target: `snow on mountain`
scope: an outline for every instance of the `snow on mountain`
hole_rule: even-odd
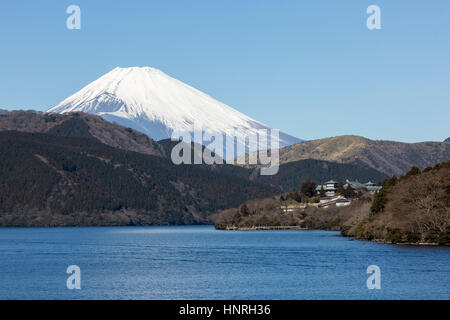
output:
[[[82,112],[100,115],[108,121],[114,121],[122,125],[141,131],[156,140],[170,138],[174,130],[194,133],[194,122],[196,128],[201,127],[203,132],[215,135],[237,136],[236,143],[242,146],[245,142],[245,135],[249,135],[263,129],[271,129],[259,122],[216,100],[204,93],[182,82],[171,77],[157,69],[149,67],[139,67],[121,68],[117,67],[50,109],[46,112],[64,113],[69,112]],[[296,138],[280,132],[279,137],[279,148],[302,141]],[[263,140],[263,145],[256,148],[265,149]],[[215,151],[222,155],[219,149]]]

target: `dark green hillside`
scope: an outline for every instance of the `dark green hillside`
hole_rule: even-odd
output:
[[[382,181],[388,177],[385,174],[366,166],[355,164],[346,164],[310,159],[291,162],[280,165],[278,174],[271,176],[257,176],[256,181],[282,187],[283,191],[295,191],[300,189],[301,184],[307,180],[315,181],[319,183],[332,179],[338,181],[345,181],[345,179],[356,180],[363,182],[369,181],[377,182]]]
[[[84,119],[73,117],[51,128],[47,133],[60,136],[67,137],[92,138],[94,137],[89,133],[89,127]]]
[[[0,225],[98,225],[121,224],[185,224],[207,222],[210,214],[222,209],[235,206],[249,199],[269,196],[279,191],[275,188],[259,185],[240,177],[207,170],[191,165],[174,165],[165,158],[112,148],[92,138],[70,137],[74,131],[67,132],[61,127],[56,129],[58,134],[69,135],[68,137],[39,133],[28,133],[12,131],[0,132]]]
[[[285,192],[298,190],[303,182],[307,180],[317,181],[317,183],[323,182],[331,179],[339,181],[345,181],[345,179],[364,181],[383,181],[388,176],[362,163],[345,164],[326,161],[308,159],[281,164],[279,171],[276,175],[270,176],[259,176],[259,168],[251,167],[246,167],[228,164],[220,165],[208,165],[204,164],[195,166],[230,175],[234,175],[257,182],[271,185]],[[170,157],[172,148],[180,142],[168,139],[157,141],[163,148],[166,154]],[[191,143],[191,153],[192,157],[191,161],[193,162],[194,147]],[[202,146],[202,152],[206,147]]]
[[[251,175],[254,170],[239,166],[227,164],[223,160],[223,164],[219,165],[218,164],[208,165],[204,163],[196,165],[198,167],[202,167],[202,168],[225,174],[238,176],[247,179],[249,179]],[[158,143],[163,149],[166,155],[170,158],[171,156],[172,148],[177,145],[181,141],[173,141],[170,139],[159,140]],[[194,147],[194,143],[190,143],[191,153],[191,162],[194,163],[194,154],[195,150]],[[202,145],[202,153],[206,147]]]
[[[51,113],[44,113],[30,110],[28,111],[8,111],[0,113],[0,131],[13,131],[43,133],[49,133],[61,136],[72,137],[83,137],[87,138],[92,137],[105,144],[111,147],[153,155],[160,156],[166,156],[163,152],[162,147],[146,135],[131,129],[107,121],[98,116],[79,112],[59,114]]]

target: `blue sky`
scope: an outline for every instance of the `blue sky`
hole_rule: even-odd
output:
[[[0,12],[0,108],[46,110],[117,66],[153,66],[258,120],[299,138],[312,139],[345,134],[361,135],[370,138],[412,142],[428,140],[440,141],[450,136],[450,0],[420,1],[385,0],[325,1],[262,0],[120,1],[24,1],[3,1]],[[81,30],[67,30],[66,25],[66,9],[71,3],[81,7]],[[371,3],[381,7],[381,30],[368,30],[366,26],[366,9]]]

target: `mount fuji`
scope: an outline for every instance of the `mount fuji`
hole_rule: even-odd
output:
[[[196,128],[200,127],[203,132],[214,136],[223,135],[236,137],[235,145],[246,145],[246,136],[254,134],[263,129],[267,129],[272,139],[276,138],[269,127],[216,100],[210,96],[184,83],[169,76],[160,70],[149,67],[137,67],[123,68],[117,67],[58,104],[47,111],[55,113],[82,112],[99,115],[105,119],[142,132],[156,140],[160,140],[170,138],[173,132],[194,132],[194,123]],[[280,148],[303,141],[290,135],[280,132],[278,142]],[[256,146],[252,147],[258,149],[268,149]],[[219,155],[223,153],[219,150],[215,150]]]

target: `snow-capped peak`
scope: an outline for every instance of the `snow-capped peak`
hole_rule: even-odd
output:
[[[173,131],[192,131],[194,125],[211,134],[231,135],[237,131],[247,134],[259,129],[268,129],[268,127],[259,122],[216,100],[210,96],[184,83],[169,76],[160,70],[152,67],[135,67],[123,68],[117,67],[112,70],[46,112],[64,113],[69,112],[83,112],[100,115],[106,119],[130,127],[147,134],[155,140],[170,138]],[[280,147],[299,142],[299,139],[280,133]]]

